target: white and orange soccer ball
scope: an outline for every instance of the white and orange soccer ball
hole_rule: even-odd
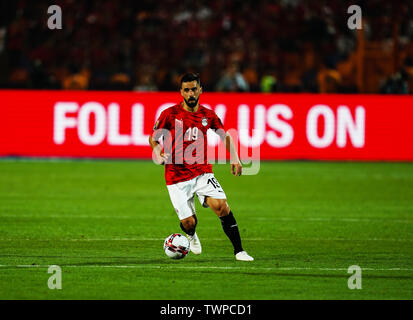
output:
[[[165,253],[169,258],[174,259],[181,259],[185,257],[190,251],[190,245],[189,241],[186,236],[183,235],[178,233],[174,233],[169,236],[165,239],[163,248]]]

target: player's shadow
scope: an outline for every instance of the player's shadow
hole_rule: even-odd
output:
[[[64,263],[58,264],[63,267],[66,266],[95,266],[100,267],[110,266],[122,268],[123,267],[138,267],[141,265],[154,265],[155,269],[158,265],[160,269],[162,266],[169,267],[180,266],[184,266],[189,268],[194,267],[195,269],[198,265],[198,263],[204,264],[213,261],[210,259],[203,259],[195,258],[188,261],[187,257],[185,263],[181,263],[183,260],[172,260],[167,258],[144,259],[143,261],[141,257],[104,257],[114,259],[116,260],[108,261],[95,261],[90,261],[70,263]],[[232,262],[235,260],[232,258],[220,258],[220,262]]]
[[[150,264],[158,265],[162,265],[167,264],[167,260],[159,258],[159,259],[144,260],[138,261],[142,257],[136,257],[136,259],[128,257],[130,258],[125,258],[108,261],[93,261],[69,263],[58,264],[63,267],[66,266],[92,266],[101,267],[110,266],[122,268],[123,267],[127,268],[128,267],[136,267],[140,265],[152,265]]]

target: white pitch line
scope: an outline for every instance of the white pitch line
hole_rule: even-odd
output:
[[[387,242],[385,241],[394,242],[412,242],[413,239],[383,238],[373,238],[359,239],[337,238],[296,238],[292,237],[290,238],[245,238],[244,241],[290,241],[294,240],[299,241],[376,241]],[[124,241],[164,241],[164,238],[95,238],[73,239],[45,239],[23,238],[5,238],[1,239],[0,237],[0,241],[43,241],[47,242],[54,241],[80,242],[85,241]],[[206,238],[206,240],[211,241],[228,241],[227,239],[219,238]]]
[[[278,267],[274,268],[264,267],[230,267],[208,266],[161,266],[139,265],[65,265],[60,267],[63,269],[66,268],[104,268],[127,269],[196,269],[205,269],[228,270],[239,270],[252,271],[256,270],[267,271],[347,271],[349,268],[342,268],[302,267]],[[413,268],[361,268],[362,271],[413,271]],[[0,268],[48,268],[53,265],[0,265]]]
[[[398,223],[409,224],[413,224],[413,219],[393,219],[371,218],[301,218],[279,217],[255,217],[252,219],[259,221],[271,221],[314,222],[353,222],[355,223],[364,222],[368,223],[373,222]],[[65,219],[113,219],[138,220],[141,218],[137,216],[113,215],[46,215],[21,214],[0,214],[0,218],[36,218]],[[161,216],[156,219],[170,219],[170,216]]]
[[[306,222],[356,222],[354,223],[364,222],[368,223],[373,222],[397,223],[405,223],[409,224],[413,223],[413,219],[393,219],[371,218],[299,218],[279,217],[254,217],[254,220],[267,221],[267,220],[276,221],[283,221]]]

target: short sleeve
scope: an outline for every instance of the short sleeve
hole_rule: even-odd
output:
[[[209,127],[213,130],[223,139],[225,138],[225,129],[220,118],[215,114],[217,113],[213,113],[212,116],[211,123],[211,127]]]
[[[168,118],[169,113],[164,110],[160,115],[156,122],[155,123],[152,132],[152,136],[154,140],[158,140],[162,135],[161,133],[162,129],[169,130],[170,130],[170,127],[168,119],[169,117]]]
[[[213,129],[215,131],[219,129],[225,130],[223,125],[219,117],[214,113],[213,113],[211,121],[211,129]]]

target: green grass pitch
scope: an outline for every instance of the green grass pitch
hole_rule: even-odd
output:
[[[215,175],[227,194],[229,204],[239,225],[244,247],[256,259],[253,263],[235,261],[230,243],[223,232],[218,218],[209,210],[197,205],[199,223],[197,230],[203,246],[203,253],[198,256],[190,254],[183,260],[174,261],[167,258],[162,249],[164,238],[173,232],[181,232],[165,186],[163,168],[144,161],[39,161],[5,159],[0,162],[0,299],[137,299],[142,300],[227,299],[413,299],[413,163],[296,162],[262,162],[259,175],[236,177],[231,176],[229,165],[214,165]],[[49,265],[59,265],[62,271],[62,290],[49,290]],[[362,289],[349,290],[348,284],[350,265],[359,265],[362,270]]]

